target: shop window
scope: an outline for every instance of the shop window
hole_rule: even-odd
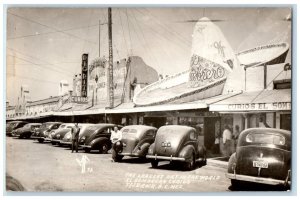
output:
[[[280,129],[289,130],[291,130],[291,114],[280,114]]]

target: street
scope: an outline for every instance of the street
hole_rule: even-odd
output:
[[[230,180],[225,177],[225,169],[207,165],[191,171],[185,171],[166,162],[160,162],[158,169],[153,169],[148,161],[142,160],[136,158],[124,157],[122,163],[115,163],[111,162],[111,154],[99,154],[98,152],[84,153],[83,149],[76,153],[71,153],[70,149],[66,147],[53,146],[49,143],[39,143],[35,140],[27,139],[20,139],[7,137],[6,142],[7,146],[6,151],[6,170],[9,175],[21,182],[27,191],[63,191],[102,192],[202,192],[216,192],[229,191],[230,184]]]

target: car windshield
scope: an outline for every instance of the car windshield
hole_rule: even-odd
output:
[[[44,123],[46,124],[42,124],[41,128],[47,128],[47,129],[52,125],[48,123]]]
[[[251,133],[246,136],[246,142],[251,143],[269,144],[280,145],[284,145],[285,143],[285,137],[284,137],[280,135],[267,133]]]
[[[26,128],[30,128],[31,125],[29,124],[27,124],[23,127]]]
[[[61,129],[67,127],[65,126],[67,125],[63,124],[58,127]]]
[[[10,123],[6,125],[8,126],[6,127],[13,127],[18,123]]]

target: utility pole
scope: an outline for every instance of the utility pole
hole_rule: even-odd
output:
[[[109,99],[109,107],[112,108],[114,107],[114,92],[113,75],[113,57],[112,40],[112,25],[111,12],[111,8],[108,8],[108,25],[109,49],[109,60],[108,77],[108,85],[109,91],[108,95]]]
[[[99,59],[101,55],[100,43],[101,35],[101,20],[99,20]]]

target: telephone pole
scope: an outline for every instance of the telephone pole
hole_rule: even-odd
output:
[[[109,49],[109,60],[108,77],[108,86],[109,90],[108,94],[109,100],[109,107],[112,108],[114,107],[114,92],[113,75],[113,57],[112,40],[112,23],[111,12],[111,8],[108,8],[108,25]]]

